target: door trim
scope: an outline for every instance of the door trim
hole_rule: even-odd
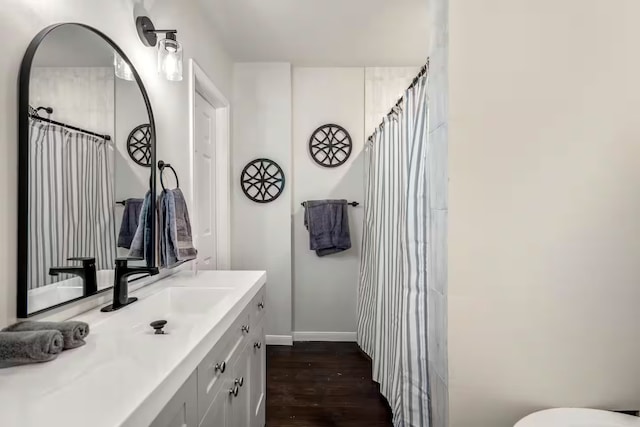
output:
[[[215,184],[216,198],[216,262],[218,270],[229,270],[231,266],[230,231],[231,227],[230,211],[231,201],[230,182],[230,103],[205,72],[194,59],[190,57],[189,62],[189,163],[191,177],[190,188],[190,203],[194,227],[198,226],[198,220],[195,205],[196,183],[195,170],[195,106],[196,92],[200,95],[216,109],[216,141],[215,154],[216,180]],[[197,248],[198,241],[193,242]]]

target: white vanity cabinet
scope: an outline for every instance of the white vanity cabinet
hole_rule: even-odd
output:
[[[195,371],[187,380],[164,408],[151,425],[153,427],[197,427],[197,401],[196,397],[197,389],[197,377]]]
[[[200,271],[195,273],[186,269],[132,291],[138,301],[121,310],[107,313],[92,309],[69,320],[88,322],[92,331],[84,347],[62,354],[54,361],[33,366],[21,366],[2,370],[0,382],[0,426],[41,427],[87,427],[88,423],[95,427],[265,427],[266,376],[265,317],[265,295],[267,276],[265,271]],[[167,320],[163,334],[157,334],[148,324],[159,319]],[[42,394],[43,383],[51,392]],[[74,410],[68,411],[69,402],[74,402]]]
[[[213,348],[205,357],[195,371],[152,423],[150,427],[265,427],[266,369],[266,348],[264,342],[264,285],[257,294],[233,322]]]

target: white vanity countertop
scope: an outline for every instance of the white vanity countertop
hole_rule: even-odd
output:
[[[114,313],[102,313],[96,309],[71,319],[87,321],[92,329],[86,345],[77,349],[64,351],[55,361],[0,370],[0,425],[4,427],[111,427],[124,426],[139,427],[148,426],[155,417],[207,354],[266,281],[266,272],[230,271],[211,271],[195,273],[183,271],[132,293],[141,300]],[[131,316],[139,303],[163,291],[175,287],[182,288],[223,287],[229,289],[211,311],[192,324],[186,323],[172,333],[172,328],[179,320],[169,322],[165,328],[167,335],[154,335],[149,323],[123,326],[118,322],[108,322],[116,316]]]

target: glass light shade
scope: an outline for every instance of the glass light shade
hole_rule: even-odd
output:
[[[158,44],[158,72],[166,77],[166,79],[172,81],[181,81],[183,78],[183,56],[181,44],[175,40],[167,38],[166,39],[160,40]]]
[[[114,63],[115,75],[119,78],[124,80],[133,81],[135,80],[131,68],[128,63],[124,61],[120,55],[116,52],[114,52]]]

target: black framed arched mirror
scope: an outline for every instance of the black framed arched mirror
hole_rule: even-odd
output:
[[[116,257],[142,256],[141,264],[155,267],[155,224],[156,164],[155,123],[148,95],[138,73],[125,54],[109,37],[94,28],[79,23],[62,23],[47,27],[37,34],[26,50],[19,74],[18,223],[18,269],[17,316],[23,318],[108,290],[113,286],[113,270]],[[150,144],[147,148],[150,168],[133,161],[127,148],[128,136],[141,122],[149,125]]]

